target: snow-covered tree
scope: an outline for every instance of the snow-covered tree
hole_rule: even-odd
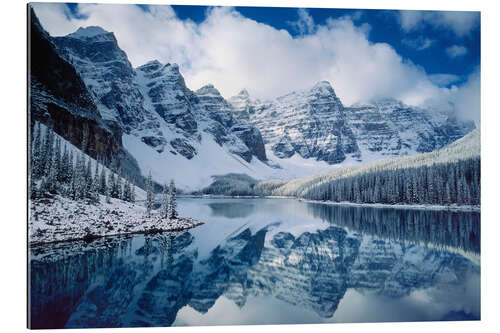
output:
[[[146,184],[146,203],[147,215],[150,216],[151,214],[151,210],[153,209],[154,201],[153,184],[151,172],[149,172],[149,173]]]
[[[31,157],[31,174],[34,179],[38,179],[42,174],[42,147],[41,132],[40,123],[36,122],[34,129],[34,137],[32,141],[31,152],[30,159]]]
[[[135,203],[135,197],[136,199],[135,191],[135,187],[132,183],[130,193],[130,202]]]
[[[109,196],[112,197],[114,197],[114,192],[116,187],[115,182],[116,184],[116,179],[114,174],[115,173],[111,172],[108,174],[108,178],[107,187],[109,192]]]
[[[168,202],[167,215],[169,219],[174,219],[178,216],[177,212],[176,193],[176,189],[175,185],[174,180],[171,180],[169,188],[169,195]]]
[[[118,175],[117,183],[116,188],[117,196],[115,196],[119,199],[123,199],[123,191],[122,178]]]
[[[163,187],[161,203],[160,216],[163,218],[168,218],[168,209],[167,190],[167,185],[165,184],[164,183]]]
[[[104,167],[102,167],[101,170],[99,185],[99,190],[100,194],[105,195],[107,190],[106,177],[106,171]]]
[[[99,175],[99,171],[98,167],[99,165],[96,161],[96,166],[91,186],[90,193],[90,199],[95,202],[99,202],[99,190],[100,180]]]

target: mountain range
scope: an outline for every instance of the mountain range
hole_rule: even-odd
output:
[[[409,106],[395,100],[387,99],[345,107],[329,82],[321,81],[309,89],[290,93],[266,102],[251,97],[247,90],[242,90],[238,95],[225,99],[211,83],[192,91],[186,83],[178,65],[154,60],[134,68],[113,33],[98,27],[83,27],[66,36],[51,37],[43,28],[31,9],[29,36],[30,49],[29,90],[31,124],[36,120],[52,125],[56,132],[93,157],[107,161],[117,160],[128,173],[147,175],[150,171],[157,182],[166,182],[173,177],[182,189],[191,190],[198,189],[211,183],[212,176],[229,173],[244,173],[259,179],[272,178],[286,178],[309,175],[341,166],[362,163],[383,158],[433,151],[451,143],[474,129],[475,124],[458,119],[454,113]],[[89,132],[88,140],[83,140],[84,132]]]

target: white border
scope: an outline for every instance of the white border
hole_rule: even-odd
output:
[[[448,330],[456,332],[468,332],[480,330],[498,330],[499,316],[498,306],[499,288],[499,223],[495,209],[500,187],[498,180],[500,110],[498,62],[500,62],[499,45],[500,19],[495,1],[420,0],[416,1],[379,0],[337,0],[333,1],[319,0],[231,0],[113,1],[80,1],[81,2],[227,5],[357,8],[450,10],[481,10],[482,48],[481,70],[482,78],[482,186],[482,305],[480,322],[385,323],[353,324],[254,326],[234,326],[167,328],[177,332],[244,332],[265,331],[302,332],[307,329],[325,333],[336,329],[345,332],[369,331],[374,332],[414,332]],[[1,2],[1,69],[1,127],[0,132],[1,152],[1,174],[4,181],[0,189],[2,235],[1,246],[1,268],[0,326],[4,332],[17,332],[26,330],[26,150],[26,2],[10,0]],[[112,332],[112,329],[86,330],[84,332]],[[122,329],[122,331],[145,332],[147,329]],[[147,332],[158,332],[166,328],[150,328]]]

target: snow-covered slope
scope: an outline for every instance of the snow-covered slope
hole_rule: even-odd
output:
[[[434,164],[451,162],[480,156],[480,132],[478,128],[471,132],[462,138],[441,149],[432,152],[381,160],[376,161],[355,167],[344,168],[334,171],[292,180],[273,190],[273,195],[296,196],[300,196],[302,191],[309,187],[316,186],[328,181],[335,179],[344,178],[373,171],[389,170],[410,167],[428,166]],[[260,185],[265,187],[266,180]]]
[[[165,182],[172,178],[178,179],[180,187],[186,189],[193,189],[210,184],[210,176],[223,172],[242,172],[258,176],[264,171],[269,172],[274,169],[265,164],[266,156],[264,145],[259,130],[246,122],[234,119],[231,105],[227,103],[213,86],[208,85],[194,92],[187,87],[177,64],[162,64],[155,60],[133,69],[126,55],[119,47],[114,34],[97,27],[79,28],[75,33],[53,39],[61,54],[73,64],[92,93],[102,117],[109,123],[121,129],[123,145],[138,162],[143,176],[151,170],[156,181]]]

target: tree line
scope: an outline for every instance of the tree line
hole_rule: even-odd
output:
[[[171,180],[170,184],[168,188],[168,196],[167,193],[167,186],[165,183],[162,188],[161,204],[159,214],[160,212],[160,217],[168,219],[175,219],[178,217],[176,199],[176,189],[174,180]],[[155,196],[154,189],[154,185],[150,171],[148,177],[146,181],[146,205],[147,215],[150,216],[152,211],[154,207]]]
[[[43,132],[39,122],[37,122],[31,140],[29,185],[31,199],[33,199],[55,194],[59,194],[74,200],[87,199],[93,202],[99,202],[99,194],[105,196],[107,202],[111,202],[109,198],[115,198],[130,202],[135,202],[135,187],[129,178],[122,174],[121,170],[117,165],[116,161],[112,162],[109,171],[97,161],[93,162],[91,158],[85,154],[83,148],[78,152],[71,148],[58,136],[54,132],[52,128],[48,127]],[[85,147],[88,133],[84,131],[82,147]]]
[[[345,201],[357,203],[414,204],[428,204],[447,205],[451,204],[466,205],[480,205],[480,157],[450,162],[438,164],[369,172],[349,177],[330,180],[307,189],[302,197],[307,199],[340,202]]]
[[[78,151],[69,147],[49,126],[43,132],[41,125],[37,121],[31,140],[29,159],[30,172],[29,177],[29,190],[31,199],[41,198],[57,194],[75,200],[85,199],[93,203],[98,203],[101,195],[105,196],[106,203],[110,203],[112,198],[120,199],[134,204],[136,200],[135,186],[117,165],[116,160],[112,161],[109,169],[97,161],[93,161],[89,156],[84,153],[84,149],[88,136],[88,132],[84,130],[82,142],[82,149]],[[173,179],[168,188],[168,197],[167,193],[167,185],[163,184],[163,190],[160,214],[161,218],[177,219],[176,188]],[[151,172],[145,182],[146,200],[145,205],[149,217],[154,206],[156,184],[152,180]]]

